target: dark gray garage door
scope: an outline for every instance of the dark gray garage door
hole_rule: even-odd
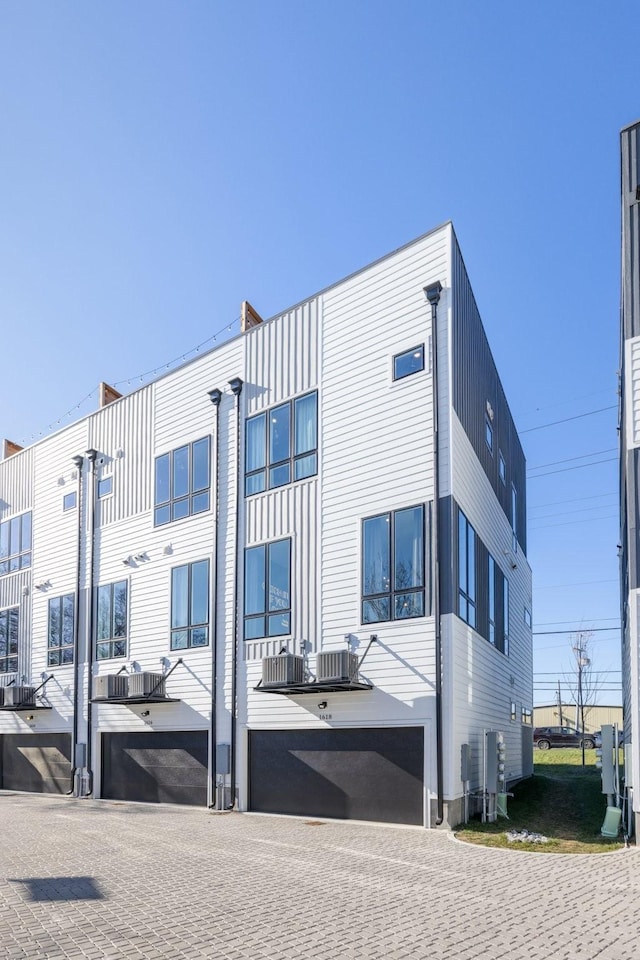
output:
[[[277,731],[250,731],[250,809],[255,811],[310,816],[416,824],[423,824],[424,730],[420,727],[377,728]]]
[[[197,805],[207,805],[208,738],[207,731],[166,732],[108,733],[102,734],[102,797],[112,799]]]
[[[5,734],[0,737],[0,784],[4,790],[17,790],[44,793],[67,793],[71,787],[70,779],[71,771],[71,738],[69,734]]]

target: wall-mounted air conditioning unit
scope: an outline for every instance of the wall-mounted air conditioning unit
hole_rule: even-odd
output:
[[[94,685],[93,696],[98,699],[125,698],[128,696],[128,675],[124,674],[98,676],[94,680]]]
[[[165,679],[164,674],[148,672],[138,672],[129,675],[129,697],[144,697],[152,695],[158,698],[166,698],[166,690]]]
[[[304,682],[304,660],[302,656],[287,653],[263,658],[262,663],[262,687],[274,686]]]
[[[5,706],[35,706],[35,688],[32,686],[21,686],[14,685],[3,688]]]
[[[357,681],[358,675],[358,656],[345,649],[330,651],[330,650],[318,652],[316,660],[316,676],[318,682],[337,681]]]

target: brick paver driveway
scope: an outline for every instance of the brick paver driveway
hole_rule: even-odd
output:
[[[597,856],[564,856],[483,849],[455,842],[444,832],[233,814],[217,815],[201,810],[6,794],[0,796],[2,878],[0,882],[0,958],[96,958],[169,958],[251,960],[398,958],[525,960],[623,960],[640,957],[640,938],[637,908],[640,898],[640,855],[635,849]]]

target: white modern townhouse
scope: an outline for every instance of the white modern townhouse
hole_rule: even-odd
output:
[[[490,814],[492,798],[532,772],[531,574],[526,555],[525,461],[451,224],[447,223],[265,322],[245,302],[240,335],[125,397],[103,385],[98,411],[23,450],[7,442],[0,468],[0,727],[2,788],[299,815],[422,825],[455,824],[482,799]]]
[[[636,836],[640,828],[640,790],[634,788],[640,767],[640,540],[640,199],[640,120],[621,131],[622,256],[620,390],[620,561],[621,583],[623,708],[625,739],[625,784],[629,811],[633,814]]]

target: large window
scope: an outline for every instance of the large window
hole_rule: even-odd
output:
[[[286,485],[292,482],[313,476],[317,473],[317,393],[313,392],[287,402],[248,419],[246,423],[245,450],[245,492],[247,496]]]
[[[18,639],[19,607],[0,610],[0,673],[7,673],[18,672]]]
[[[288,635],[291,631],[291,600],[290,579],[291,557],[291,539],[285,539],[245,549],[245,581],[244,636],[245,640]]]
[[[31,566],[32,531],[32,515],[30,511],[0,523],[0,575],[2,575],[23,569]]]
[[[458,596],[458,612],[460,617],[472,627],[476,628],[476,563],[475,532],[463,513],[459,510],[458,533],[458,581],[459,585]]]
[[[186,444],[155,459],[154,525],[158,526],[209,510],[210,502],[210,438],[206,437],[192,443]]]
[[[195,647],[201,647],[209,645],[209,559],[172,568],[171,591],[171,650],[178,650]]]
[[[425,555],[424,506],[416,506],[364,519],[363,523],[362,584],[362,623],[369,623],[411,618],[425,615]]]
[[[128,604],[128,582],[125,580],[98,587],[98,602],[96,640],[96,654],[98,660],[126,656],[127,642]]]
[[[75,599],[74,593],[50,599],[48,603],[48,656],[47,661],[49,667],[72,663],[74,654],[74,633]]]

